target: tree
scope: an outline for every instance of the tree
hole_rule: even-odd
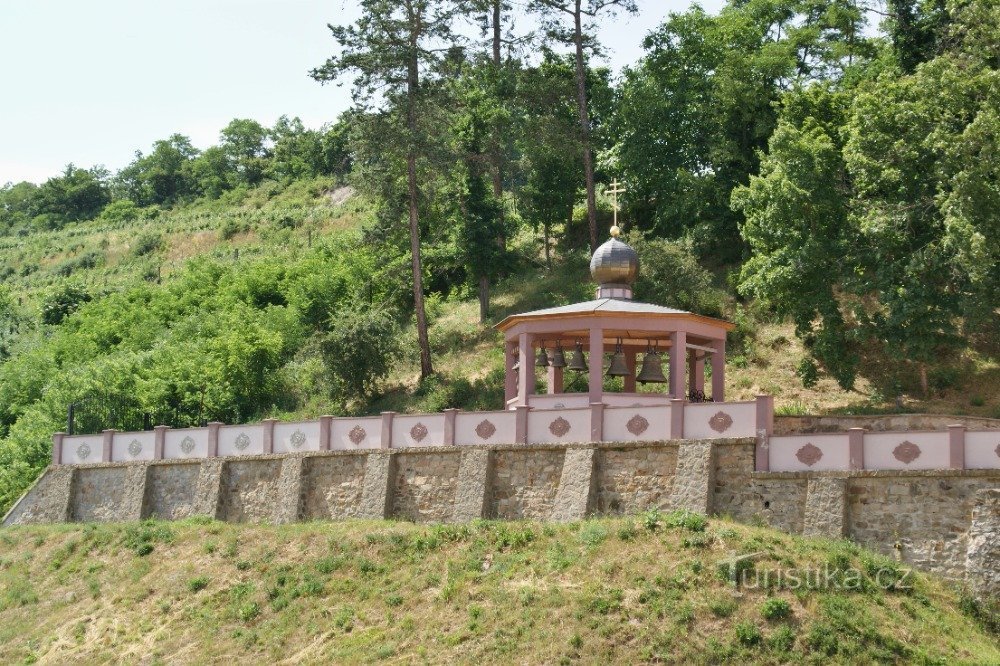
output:
[[[361,0],[361,16],[354,25],[329,27],[341,51],[310,74],[319,82],[335,81],[350,72],[357,74],[354,83],[356,95],[361,104],[380,102],[384,107],[378,118],[389,121],[382,126],[388,131],[383,139],[388,150],[400,150],[405,162],[413,296],[421,361],[421,378],[433,374],[423,290],[420,231],[420,189],[417,178],[418,160],[427,148],[428,136],[421,125],[424,103],[433,89],[429,81],[452,39],[452,24],[459,6],[449,0]]]
[[[43,228],[59,228],[69,222],[91,219],[97,216],[110,200],[110,193],[106,183],[108,173],[102,168],[80,169],[69,163],[62,176],[51,178],[39,186],[34,196],[34,224]]]
[[[121,198],[128,198],[140,206],[157,205],[169,206],[196,193],[195,181],[191,173],[191,163],[200,153],[192,144],[188,137],[178,134],[172,134],[168,139],[156,141],[150,154],[146,156],[137,151],[135,159],[118,173],[115,179],[116,197]]]
[[[330,331],[323,338],[321,343],[323,358],[332,375],[335,397],[344,402],[360,402],[373,396],[379,384],[387,376],[399,352],[398,337],[395,323],[386,311],[376,309],[349,309],[336,312],[330,323]]]
[[[585,0],[545,0],[531,0],[529,7],[541,15],[546,29],[550,37],[562,43],[572,45],[574,50],[576,77],[576,97],[587,200],[588,221],[590,236],[591,249],[596,251],[598,238],[597,231],[597,212],[593,154],[591,142],[591,119],[588,107],[587,74],[587,54],[599,51],[599,45],[591,34],[598,17],[610,15],[620,10],[635,14],[638,10],[635,0]],[[566,28],[563,23],[569,19],[572,23],[572,28]]]
[[[254,186],[260,183],[264,176],[270,154],[269,145],[269,130],[253,119],[235,119],[220,131],[220,146],[233,165],[238,180],[249,186]]]

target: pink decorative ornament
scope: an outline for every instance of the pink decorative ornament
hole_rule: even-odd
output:
[[[357,425],[348,433],[348,437],[353,444],[358,445],[366,439],[367,435],[366,430],[359,425]]]
[[[803,464],[810,467],[819,461],[824,455],[821,449],[811,443],[807,443],[795,453],[796,458]]]
[[[627,430],[635,436],[639,436],[647,430],[649,426],[648,420],[644,417],[636,413],[626,424]]]
[[[728,430],[733,425],[733,418],[725,412],[719,411],[708,422],[709,426],[715,431],[721,434]]]
[[[893,451],[893,456],[898,460],[905,464],[909,464],[918,458],[921,454],[921,449],[915,444],[907,440],[898,445]]]
[[[414,441],[419,443],[427,437],[428,433],[428,429],[422,423],[418,423],[410,429],[410,434]]]
[[[562,437],[570,431],[571,427],[569,422],[564,417],[557,417],[549,426],[550,432],[557,437]]]
[[[496,432],[496,427],[492,422],[487,419],[478,424],[475,430],[478,437],[483,440],[489,440]]]

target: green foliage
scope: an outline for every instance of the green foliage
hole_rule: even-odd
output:
[[[755,646],[761,643],[762,639],[762,635],[758,627],[749,620],[745,620],[738,623],[734,626],[734,630],[737,640],[742,644],[746,646]]]
[[[85,287],[77,283],[69,282],[64,282],[46,295],[41,304],[42,319],[43,323],[51,325],[59,325],[64,319],[78,310],[82,305],[91,301],[92,297]]]
[[[329,330],[322,342],[323,355],[333,379],[335,394],[341,400],[348,401],[367,398],[373,395],[380,381],[386,377],[396,359],[399,349],[396,323],[384,310],[346,308],[335,313],[329,324]]]
[[[711,316],[722,316],[724,294],[713,286],[711,274],[697,262],[690,243],[651,238],[634,234],[629,236],[628,241],[637,251],[641,259],[640,275],[635,285],[635,296],[638,300],[654,303]]]
[[[147,231],[138,236],[132,246],[132,253],[136,256],[144,256],[158,252],[163,247],[163,239],[160,233],[152,231]]]
[[[791,615],[791,606],[786,600],[774,597],[766,600],[761,607],[761,616],[768,620],[772,620],[785,619]]]
[[[187,583],[187,587],[190,592],[196,593],[206,588],[210,582],[210,577],[203,575],[202,575],[189,579]]]

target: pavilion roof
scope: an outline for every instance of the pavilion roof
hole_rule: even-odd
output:
[[[512,315],[507,317],[496,326],[499,330],[504,331],[519,322],[532,319],[570,319],[579,316],[599,316],[632,315],[657,317],[662,316],[670,317],[693,318],[716,325],[727,330],[735,328],[733,324],[724,320],[696,314],[686,311],[637,301],[609,298],[602,298],[572,304]]]

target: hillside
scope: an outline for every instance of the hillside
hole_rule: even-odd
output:
[[[594,520],[566,525],[485,522],[464,526],[353,522],[266,527],[195,521],[117,525],[75,525],[7,529],[0,536],[0,661],[7,663],[206,663],[237,660],[277,663],[512,663],[734,663],[824,663],[831,659],[859,663],[998,663],[1000,643],[985,625],[987,613],[938,581],[922,575],[912,576],[913,590],[880,589],[873,580],[894,581],[901,575],[897,565],[848,542],[811,540],[714,519],[706,523],[695,515],[647,513],[637,518]],[[789,579],[758,589],[750,575],[740,587],[729,582],[731,556],[757,552],[751,572],[827,569],[844,581],[857,568],[858,590],[850,592],[799,588]]]

